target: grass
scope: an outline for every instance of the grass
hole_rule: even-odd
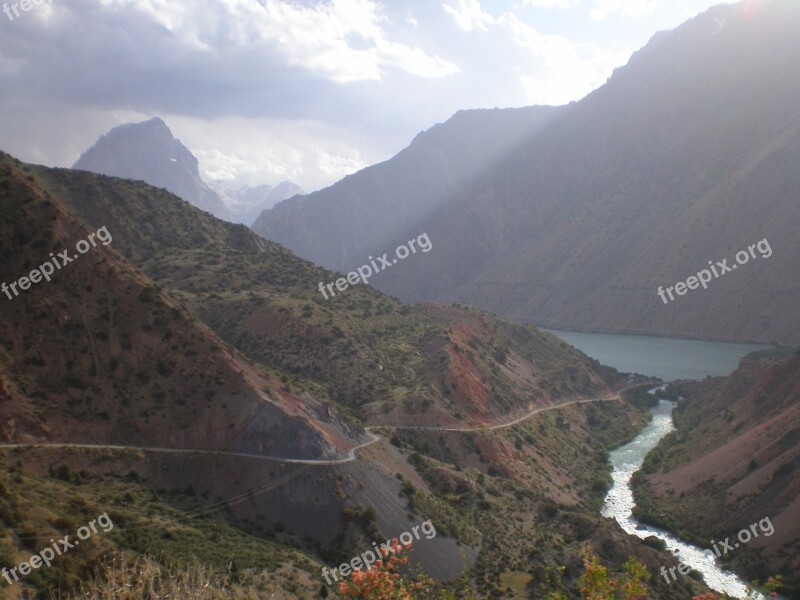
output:
[[[284,590],[291,597],[313,597],[312,574],[319,569],[311,558],[282,544],[253,536],[213,515],[193,519],[192,512],[210,502],[198,496],[154,492],[131,473],[124,476],[83,473],[64,481],[65,471],[56,469],[52,476],[33,473],[20,468],[41,461],[36,451],[16,452],[3,451],[7,468],[0,472],[0,517],[3,527],[0,534],[0,562],[9,567],[30,559],[31,553],[48,546],[48,538],[59,538],[68,533],[74,540],[76,528],[107,512],[115,527],[106,533],[93,534],[85,543],[57,558],[50,568],[34,571],[18,585],[33,592],[38,599],[48,599],[51,590],[61,590],[65,593],[78,592],[80,582],[113,573],[114,560],[127,567],[118,573],[151,571],[156,557],[171,568],[191,574],[186,583],[214,572],[214,581],[223,582],[234,561],[238,583],[260,589]],[[126,562],[120,563],[122,553]]]
[[[111,558],[96,569],[93,579],[87,583],[82,583],[79,591],[68,595],[67,600],[160,600],[166,598],[191,598],[195,600],[256,600],[260,597],[255,590],[244,588],[232,582],[231,573],[217,574],[211,569],[196,562],[184,570],[166,569],[150,557],[142,557],[131,559],[121,554],[114,554]],[[54,594],[53,599],[60,598]]]

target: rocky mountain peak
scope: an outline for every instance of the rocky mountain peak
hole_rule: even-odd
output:
[[[146,121],[119,125],[100,137],[94,145],[83,153],[73,168],[111,176],[144,181],[152,185],[164,188],[199,208],[225,220],[232,220],[232,214],[218,194],[201,179],[197,159],[179,140],[175,138],[163,119],[155,117]]]

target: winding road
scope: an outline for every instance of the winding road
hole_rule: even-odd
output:
[[[295,459],[226,451],[148,447],[117,445],[74,444],[60,443],[14,444],[0,444],[0,449],[33,449],[40,448],[44,449],[59,448],[114,450],[121,450],[153,452],[172,454],[191,454],[251,458],[276,462],[318,465],[331,465],[347,463],[356,460],[355,452],[378,441],[380,438],[368,431],[370,440],[349,449],[344,458],[334,459]]]
[[[370,431],[372,429],[411,430],[426,430],[456,432],[482,432],[512,427],[540,413],[582,403],[620,401],[621,391],[610,398],[600,398],[576,400],[545,407],[541,407],[509,422],[475,427],[403,426],[382,425],[365,427],[369,440],[351,448],[347,451],[345,457],[334,459],[297,459],[273,457],[253,454],[211,450],[165,448],[116,445],[73,444],[63,443],[9,444],[0,444],[0,449],[34,449],[63,448],[110,450],[120,450],[154,452],[170,454],[193,454],[249,458],[276,462],[315,465],[332,465],[348,463],[356,460],[356,451],[371,445],[381,438]]]
[[[304,466],[275,480],[257,489],[227,500],[203,507],[189,516],[198,517],[216,512],[225,507],[229,507],[281,486],[302,475],[316,465],[336,465],[356,461],[356,452],[382,439],[369,430],[375,428],[430,430],[465,432],[489,431],[514,426],[540,413],[563,408],[567,406],[592,402],[602,402],[620,400],[623,389],[615,395],[609,398],[574,400],[551,406],[538,408],[520,417],[508,422],[478,427],[450,428],[415,426],[372,426],[365,427],[369,440],[349,449],[343,458],[331,459],[291,459],[271,457],[260,455],[224,451],[147,447],[116,445],[71,444],[59,443],[19,444],[0,444],[0,449],[36,449],[65,448],[107,450],[121,450],[162,453],[176,455],[204,455],[248,458],[273,462],[301,464]]]
[[[551,406],[543,407],[534,410],[518,418],[508,422],[492,425],[487,425],[476,427],[453,427],[423,426],[394,426],[388,425],[382,427],[395,430],[427,430],[457,432],[475,432],[488,431],[506,428],[516,425],[528,419],[537,414],[561,408],[572,405],[595,402],[601,402],[618,401],[621,399],[619,394],[608,398],[585,399],[570,401]]]

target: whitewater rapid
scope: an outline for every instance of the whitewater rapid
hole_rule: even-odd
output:
[[[675,429],[671,415],[676,403],[661,399],[658,405],[652,409],[653,419],[634,440],[610,453],[610,459],[613,469],[612,476],[613,484],[606,497],[601,512],[603,516],[616,519],[625,532],[643,539],[652,536],[664,541],[668,550],[674,553],[679,560],[701,573],[706,584],[710,588],[720,593],[724,593],[731,597],[764,600],[764,596],[756,591],[748,595],[749,588],[738,576],[719,567],[716,561],[711,559],[704,549],[684,542],[669,532],[638,522],[633,516],[632,512],[635,505],[630,482],[634,473],[640,469],[646,455],[666,435]],[[664,577],[660,573],[652,573],[653,577]]]

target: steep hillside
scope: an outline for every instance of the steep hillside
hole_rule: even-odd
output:
[[[310,395],[280,390],[279,381],[262,372],[173,301],[117,253],[116,246],[124,232],[110,224],[89,229],[66,212],[61,202],[46,192],[28,174],[32,169],[0,154],[0,280],[9,284],[9,292],[0,299],[0,406],[3,412],[2,441],[29,442],[42,441],[228,450],[282,457],[320,458],[337,455],[364,438],[364,431],[336,417]],[[50,279],[11,285],[57,255],[60,267],[45,269]]]
[[[391,249],[386,243],[411,231],[416,235],[422,231],[428,217],[454,197],[470,194],[477,180],[531,135],[545,127],[562,110],[550,107],[530,107],[526,108],[460,111],[447,121],[419,134],[406,149],[390,160],[367,168],[321,191],[292,199],[264,212],[252,226],[256,232],[287,247],[300,256],[326,267],[346,272],[363,263],[369,255]]]
[[[449,197],[416,207],[406,195],[388,198],[383,191],[417,179],[416,165],[405,165],[415,144],[386,164],[368,169],[308,198],[289,200],[255,224],[256,231],[285,244],[305,257],[323,257],[347,270],[363,262],[366,254],[391,250],[408,235],[427,232],[435,248],[412,268],[390,269],[373,279],[374,285],[401,298],[467,302],[507,315],[528,318],[539,324],[565,328],[800,344],[800,289],[796,283],[800,211],[794,192],[800,185],[800,173],[794,166],[800,159],[800,77],[800,4],[790,0],[750,0],[739,4],[718,6],[672,31],[659,33],[602,87],[579,102],[554,111],[543,128],[528,134],[526,142],[460,190],[448,189]],[[660,286],[666,288],[697,274],[711,261],[735,264],[736,253],[766,239],[773,253],[756,254],[734,271],[665,305],[656,292]],[[401,220],[391,211],[380,221],[367,206],[415,206],[409,217]],[[435,180],[446,180],[443,169],[436,169]]]
[[[466,307],[426,305],[407,306],[369,287],[357,285],[328,300],[318,292],[318,282],[335,280],[339,275],[313,266],[274,243],[268,243],[245,228],[224,223],[185,206],[167,194],[129,182],[72,171],[36,169],[37,178],[91,226],[103,222],[117,231],[116,249],[158,283],[168,289],[222,337],[250,357],[273,370],[292,374],[298,380],[282,382],[287,389],[313,381],[321,391],[363,423],[421,424],[482,423],[518,414],[560,399],[606,396],[624,381],[615,371],[601,366],[550,335]]]
[[[150,555],[149,562],[188,571],[198,562],[207,570],[204,574],[214,587],[226,583],[228,594],[221,593],[218,598],[273,598],[277,600],[317,599],[319,562],[277,540],[256,536],[222,519],[207,509],[208,500],[182,489],[155,495],[153,486],[143,479],[144,471],[131,452],[126,460],[115,460],[111,453],[82,456],[77,459],[74,455],[54,456],[43,451],[18,453],[1,450],[4,468],[0,472],[0,564],[8,570],[29,559],[32,553],[49,546],[48,539],[60,539],[65,535],[75,542],[76,530],[94,519],[102,522],[96,533],[76,547],[53,560],[50,566],[36,570],[9,586],[4,578],[0,584],[0,596],[7,600],[44,600],[73,598],[79,586],[91,580],[97,565],[132,561],[139,555]],[[250,596],[233,596],[229,590],[243,587],[252,592]]]
[[[209,212],[222,219],[231,220],[234,216],[218,195],[201,179],[196,158],[171,132],[162,119],[156,117],[144,122],[125,124],[114,128],[104,135],[75,162],[73,168],[111,176],[144,181],[154,186],[164,188],[201,209]]]
[[[729,378],[679,386],[680,393],[687,397],[675,410],[676,431],[665,438],[648,457],[645,466],[646,476],[640,477],[637,494],[642,516],[697,540],[702,547],[708,547],[708,540],[735,539],[740,529],[768,517],[775,531],[740,544],[725,557],[736,568],[754,577],[764,578],[775,573],[783,574],[790,597],[800,596],[800,440],[800,351],[785,359],[763,358],[743,361],[739,369]]]

